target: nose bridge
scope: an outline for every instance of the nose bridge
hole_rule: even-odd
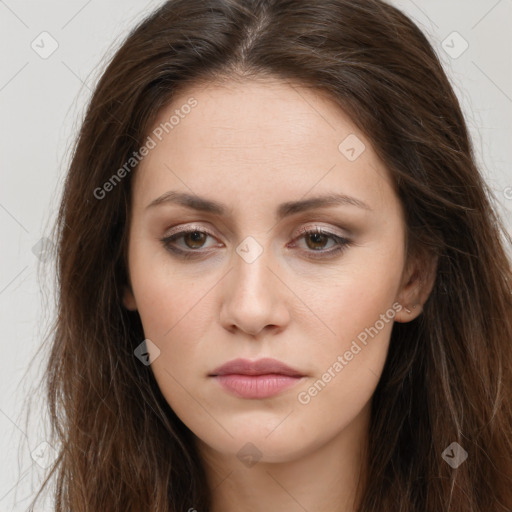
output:
[[[234,256],[234,270],[232,277],[232,286],[236,289],[232,291],[238,296],[239,300],[244,301],[248,299],[261,302],[268,301],[271,297],[269,282],[272,275],[267,267],[271,265],[272,256],[269,250],[264,248],[253,237],[247,237],[236,249],[236,256]]]
[[[229,274],[222,307],[221,319],[225,326],[231,328],[235,326],[242,330],[255,334],[268,325],[282,325],[287,319],[286,307],[282,302],[281,292],[273,274],[269,269],[274,267],[271,251],[265,248],[254,239],[247,237],[236,249],[233,262],[233,269]]]

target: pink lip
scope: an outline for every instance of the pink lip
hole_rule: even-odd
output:
[[[239,358],[228,362],[215,369],[210,375],[213,376],[233,374],[246,375],[256,375],[277,374],[295,377],[302,377],[303,375],[298,371],[275,359],[269,358],[264,358],[254,361]]]
[[[223,388],[239,397],[246,398],[260,399],[271,397],[292,386],[302,379],[303,375],[298,371],[277,360],[269,358],[264,358],[256,361],[252,361],[243,359],[235,359],[219,367],[212,372],[210,376],[215,378]]]

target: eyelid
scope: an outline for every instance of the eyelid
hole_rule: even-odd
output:
[[[176,234],[186,233],[192,231],[196,231],[203,232],[215,238],[218,238],[212,231],[208,229],[203,226],[197,225],[186,225],[188,226],[179,225],[179,226],[171,228],[164,233],[163,238],[168,238]]]
[[[317,223],[310,225],[302,226],[296,233],[293,237],[295,238],[305,234],[318,231],[330,236],[341,238],[350,238],[351,235],[348,233],[343,233],[335,232],[335,228],[328,226],[324,226]]]
[[[312,225],[303,226],[292,236],[294,241],[302,235],[317,231],[321,232],[328,236],[332,236],[344,239],[348,238],[347,234],[339,233],[335,233],[331,227],[325,227],[316,223]],[[162,238],[169,238],[176,234],[186,234],[191,231],[197,231],[202,232],[214,238],[218,238],[212,231],[205,227],[200,225],[188,225],[186,226],[181,225],[168,229],[164,234]]]
[[[334,229],[325,227],[315,223],[314,225],[302,226],[294,236],[292,240],[286,247],[296,247],[297,241],[310,234],[319,233],[329,238],[335,242],[336,248],[325,250],[314,251],[302,250],[308,258],[327,258],[343,251],[349,246],[353,244],[352,239],[340,233],[334,233]],[[186,226],[180,225],[167,231],[160,240],[168,250],[180,254],[184,257],[200,257],[210,252],[212,248],[200,249],[183,249],[171,246],[171,238],[178,239],[192,232],[199,232],[218,240],[217,236],[210,230],[203,226],[195,225]]]
[[[304,227],[299,230],[299,234],[293,237],[292,242],[287,246],[296,247],[297,241],[305,239],[309,235],[316,234],[320,234],[335,242],[335,247],[327,250],[312,251],[304,250],[308,258],[327,258],[342,252],[349,247],[353,245],[352,239],[341,234],[334,233],[333,230],[317,225],[308,227]]]

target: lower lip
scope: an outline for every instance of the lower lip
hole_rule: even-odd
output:
[[[226,375],[213,376],[220,384],[223,388],[237,396],[242,398],[257,399],[269,398],[278,394],[286,389],[290,388],[302,379],[302,377],[294,377],[278,374],[253,375],[231,374]]]

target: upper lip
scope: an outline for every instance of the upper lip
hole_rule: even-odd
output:
[[[290,367],[284,363],[272,358],[264,358],[254,361],[238,358],[228,362],[215,369],[209,376],[214,376],[232,374],[254,375],[279,374],[289,376],[300,377],[304,376],[299,371]]]

